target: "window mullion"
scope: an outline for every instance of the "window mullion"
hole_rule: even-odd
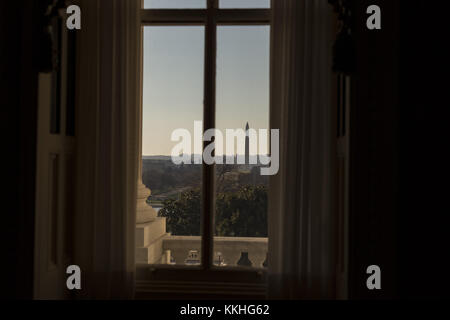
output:
[[[205,37],[205,72],[204,95],[204,131],[215,128],[215,108],[216,76],[216,51],[217,43],[216,16],[217,0],[208,0],[208,6],[207,19]],[[214,165],[209,165],[203,164],[203,194],[202,217],[202,264],[204,268],[211,269],[213,258],[213,242],[214,234],[213,229],[214,207],[214,173],[215,169]],[[204,148],[208,145],[205,141]]]
[[[208,10],[202,9],[141,9],[141,20],[143,24],[150,25],[179,25],[200,24],[204,24],[206,20],[206,11]]]

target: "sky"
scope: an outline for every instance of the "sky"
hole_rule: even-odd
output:
[[[144,26],[144,44],[143,137],[143,155],[170,155],[172,148],[178,143],[170,141],[173,130],[180,128],[188,129],[193,135],[194,121],[201,121],[203,117],[204,46],[204,26]],[[269,119],[269,47],[270,31],[269,26],[218,26],[217,37],[216,128],[221,130],[225,135],[225,129],[244,128],[247,121],[252,129],[268,129]],[[201,0],[152,0],[154,4],[172,2],[176,8],[180,3],[191,3],[201,7]],[[226,0],[231,6],[236,1]],[[246,0],[254,3],[261,0]],[[149,9],[148,0],[144,6]]]

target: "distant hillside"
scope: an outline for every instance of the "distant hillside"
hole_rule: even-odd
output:
[[[202,184],[202,165],[177,165],[172,162],[170,156],[144,156],[142,163],[142,178],[145,185],[152,190],[152,200],[155,202],[160,202],[168,198],[178,198],[181,193],[192,189],[201,188]],[[260,174],[260,165],[225,165],[216,165],[216,190],[223,192],[233,192],[239,190],[242,186],[249,185],[268,185],[268,177]]]
[[[171,156],[165,156],[159,155],[157,156],[142,156],[142,159],[145,160],[171,160]]]
[[[171,161],[171,156],[157,155],[155,156],[143,156],[142,159],[145,160],[167,161]],[[235,158],[235,156],[224,156],[224,162],[232,162],[236,163],[237,162]],[[251,162],[256,162],[257,164],[261,164],[259,159],[258,156],[252,155],[250,155],[249,158]],[[201,155],[191,155],[192,162],[194,162],[194,159],[201,159]]]

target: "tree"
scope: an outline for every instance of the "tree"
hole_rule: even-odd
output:
[[[245,186],[234,192],[219,193],[216,198],[216,236],[239,237],[267,237],[267,188],[264,186]],[[184,192],[178,200],[171,199],[164,201],[164,207],[160,210],[159,215],[167,218],[167,225],[168,231],[174,235],[195,236],[200,235],[200,226],[201,194],[199,189],[191,189],[190,191]]]
[[[180,199],[168,199],[163,202],[163,207],[159,212],[159,216],[166,217],[167,230],[174,235],[187,236],[200,236],[200,223],[201,201],[200,189],[192,189],[189,191],[181,193]]]
[[[238,192],[228,193],[223,193],[218,195],[216,205],[216,233],[218,236],[239,237],[267,237],[268,232],[267,227],[267,188],[264,186],[243,186]]]

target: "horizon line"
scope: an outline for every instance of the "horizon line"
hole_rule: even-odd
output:
[[[172,155],[165,155],[160,154],[156,155],[142,155],[142,157],[172,157]],[[235,154],[227,155],[229,154],[225,154],[221,156],[244,156],[247,154]],[[262,155],[265,156],[269,156],[269,154],[251,154],[248,156],[258,156]],[[203,154],[187,154],[185,155],[196,156],[203,156]],[[182,155],[184,155],[183,153]]]

